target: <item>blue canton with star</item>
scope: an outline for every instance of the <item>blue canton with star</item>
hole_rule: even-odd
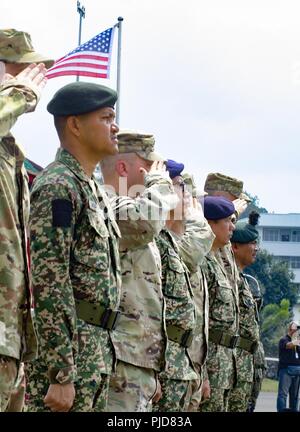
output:
[[[112,32],[112,28],[109,29],[99,34],[87,42],[81,45],[74,50],[69,53],[68,55],[70,55],[84,51],[94,51],[101,52],[107,54],[109,53],[110,48],[110,44]]]

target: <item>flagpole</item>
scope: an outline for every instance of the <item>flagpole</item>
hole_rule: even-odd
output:
[[[78,46],[82,45],[81,44],[81,40],[82,24],[82,19],[85,18],[85,7],[82,5],[81,7],[80,1],[77,1],[77,12],[78,12],[80,16],[79,23],[79,29]],[[79,81],[79,77],[77,74],[76,79],[76,81]]]
[[[117,23],[118,31],[118,43],[117,64],[117,88],[118,98],[116,106],[116,121],[118,125],[120,121],[120,95],[121,75],[121,50],[122,30],[122,25],[123,17],[118,17],[118,25]]]

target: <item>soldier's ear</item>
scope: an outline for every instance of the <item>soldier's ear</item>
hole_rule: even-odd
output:
[[[116,170],[119,176],[122,177],[128,177],[128,167],[126,161],[122,160],[117,160],[116,163]]]
[[[76,116],[69,116],[66,121],[67,129],[73,134],[77,137],[80,136],[80,121],[78,117]]]

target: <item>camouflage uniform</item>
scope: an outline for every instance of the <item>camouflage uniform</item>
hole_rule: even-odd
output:
[[[115,412],[152,411],[152,399],[157,387],[157,374],[164,366],[165,339],[164,314],[164,303],[161,280],[161,264],[159,252],[153,239],[160,231],[165,222],[169,210],[176,206],[177,200],[169,177],[157,174],[147,174],[145,178],[145,191],[138,198],[134,199],[124,196],[114,196],[111,200],[112,206],[115,211],[122,236],[120,243],[120,252],[122,276],[122,289],[120,305],[121,315],[118,325],[112,333],[112,338],[118,361],[116,371],[111,377],[108,401],[108,411]],[[154,218],[154,213],[160,208],[160,218]]]
[[[26,232],[29,214],[29,195],[26,172],[23,165],[24,157],[23,151],[9,131],[20,115],[34,109],[39,95],[32,89],[16,80],[10,80],[0,87],[0,235],[1,239],[0,248],[0,396],[0,411],[4,411],[9,403],[11,395],[18,381],[20,361],[27,361],[35,358],[37,350],[37,343],[31,313],[31,295],[29,287],[29,279],[26,248],[27,240]]]
[[[166,303],[166,321],[168,340],[166,352],[166,357],[167,369],[159,375],[162,389],[162,398],[154,406],[153,411],[187,411],[191,395],[192,385],[192,381],[198,378],[197,374],[188,353],[187,348],[191,342],[196,323],[195,310],[195,306],[187,268],[181,259],[179,253],[179,249],[175,240],[169,230],[163,229],[156,241],[158,247],[160,252],[162,263],[162,277],[163,291]]]
[[[209,343],[206,367],[211,389],[211,397],[201,407],[201,411],[227,411],[228,396],[230,391],[233,387],[236,380],[236,373],[234,353],[234,349],[238,327],[238,300],[234,289],[231,284],[223,267],[211,251],[206,257],[203,268],[208,285],[209,297]]]
[[[262,382],[264,378],[266,367],[265,355],[263,345],[261,341],[258,341],[258,345],[257,349],[254,354],[254,378],[252,386],[251,394],[248,403],[248,407],[247,411],[252,412],[255,410],[256,402],[261,389]],[[257,311],[257,319],[259,323],[259,313],[262,307],[263,300],[262,299],[262,294],[257,279],[250,275],[244,273],[244,277],[245,277],[247,281],[253,297],[256,303]]]
[[[229,399],[228,410],[235,412],[246,412],[248,405],[248,401],[250,397],[254,375],[254,353],[258,347],[259,337],[259,326],[257,316],[256,304],[254,300],[246,278],[244,277],[243,273],[240,273],[239,294],[239,334],[240,338],[236,348],[237,382],[235,388],[230,392]]]
[[[103,395],[108,390],[108,378],[113,368],[113,349],[109,332],[114,327],[119,301],[121,281],[118,246],[119,230],[114,218],[106,193],[95,183],[93,178],[88,177],[79,163],[70,153],[63,149],[59,149],[55,161],[46,168],[37,178],[32,191],[32,211],[30,219],[31,235],[32,275],[37,325],[40,347],[38,360],[31,363],[27,370],[28,377],[29,411],[43,411],[47,410],[43,403],[49,384],[74,382],[76,394],[72,411],[90,411],[96,406],[97,410],[105,410],[106,399]]]
[[[188,409],[190,411],[197,411],[201,400],[201,388],[203,380],[203,376],[207,353],[208,345],[209,302],[207,283],[201,266],[206,255],[210,250],[215,236],[209,225],[204,217],[199,220],[189,217],[186,221],[184,235],[180,237],[173,234],[177,242],[181,257],[188,268],[190,276],[190,281],[194,298],[196,313],[196,323],[194,333],[193,341],[188,351],[190,357],[198,374],[198,378],[192,382],[192,392]]]

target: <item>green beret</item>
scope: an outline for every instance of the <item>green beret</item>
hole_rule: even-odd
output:
[[[223,191],[227,192],[231,194],[238,199],[243,191],[243,182],[235,178],[230,177],[219,173],[211,173],[207,175],[206,181],[204,187],[204,191],[208,193],[218,191]]]
[[[237,221],[235,229],[231,238],[231,242],[236,243],[249,243],[258,239],[259,235],[258,231],[255,227],[258,222],[259,214],[254,211],[249,214],[249,220],[248,222],[244,221]]]
[[[139,131],[131,130],[121,130],[117,135],[118,140],[118,144],[119,154],[128,153],[135,153],[142,158],[149,161],[165,161],[166,159],[162,156],[154,151],[155,141],[154,135],[147,133]]]
[[[114,90],[102,85],[86,82],[79,81],[79,82],[72,83],[65,86],[58,90],[54,95],[51,101],[47,104],[47,111],[55,116],[65,116],[85,114],[103,108],[109,107],[113,108],[117,100],[117,92]]]

